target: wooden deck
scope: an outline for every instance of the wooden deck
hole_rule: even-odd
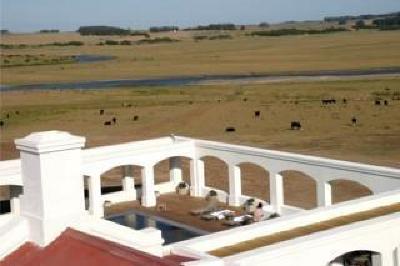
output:
[[[224,257],[266,246],[304,236],[314,233],[327,230],[357,222],[375,218],[393,213],[400,212],[400,203],[397,204],[381,207],[367,211],[360,212],[320,222],[305,226],[294,228],[290,230],[279,232],[273,234],[260,237],[250,240],[241,242],[231,246],[224,247],[208,252],[210,254],[219,257]]]
[[[155,207],[147,208],[140,205],[138,201],[126,202],[110,206],[105,209],[105,215],[108,216],[125,213],[133,210],[137,210],[152,215],[161,217],[209,232],[215,232],[230,229],[231,227],[222,224],[222,221],[207,221],[203,220],[198,216],[194,216],[189,213],[192,210],[205,207],[207,203],[204,198],[198,198],[187,196],[178,195],[174,193],[162,195],[157,199],[157,203],[166,203],[166,211],[158,211]],[[239,214],[243,213],[240,208],[231,207],[221,203],[219,207],[226,209],[232,210]]]

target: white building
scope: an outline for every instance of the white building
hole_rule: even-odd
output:
[[[261,149],[175,136],[103,147],[83,149],[85,138],[71,135],[65,132],[51,131],[35,133],[14,142],[20,153],[20,160],[0,161],[0,186],[23,186],[23,194],[11,200],[12,212],[0,216],[0,264],[27,242],[42,248],[52,244],[68,228],[117,243],[122,246],[148,253],[160,258],[175,255],[193,258],[189,263],[184,261],[183,265],[255,265],[282,266],[305,265],[309,266],[350,265],[346,260],[347,254],[360,254],[361,266],[371,262],[373,266],[400,266],[400,170],[397,169]],[[182,179],[182,171],[179,158],[184,157],[190,159],[190,194],[194,197],[204,197],[212,188],[205,186],[204,163],[202,159],[206,156],[212,156],[222,159],[229,167],[229,192],[217,191],[222,202],[227,199],[230,205],[239,206],[250,197],[241,193],[241,174],[239,165],[246,162],[255,164],[269,171],[270,202],[266,202],[265,211],[280,214],[281,217],[164,246],[160,231],[152,227],[142,230],[134,230],[102,219],[104,201],[119,202],[136,200],[136,192],[130,168],[126,167],[122,191],[101,196],[100,174],[118,166],[136,165],[141,167],[141,204],[148,207],[156,205],[155,191],[162,193],[172,192]],[[287,170],[301,171],[315,179],[317,186],[318,208],[308,211],[284,205],[282,172]],[[338,177],[357,182],[369,188],[375,195],[333,205],[330,182]],[[158,162],[170,158],[170,182],[154,185],[154,167]],[[85,211],[84,188],[85,178],[89,185],[89,210]],[[140,265],[133,263],[124,265]]]

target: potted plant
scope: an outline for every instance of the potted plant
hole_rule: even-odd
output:
[[[179,183],[177,187],[177,194],[182,195],[187,195],[189,191],[189,187],[187,183],[183,181]]]

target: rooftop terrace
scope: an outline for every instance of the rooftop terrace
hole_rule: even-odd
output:
[[[300,237],[346,225],[379,217],[382,216],[400,212],[400,202],[398,203],[376,208],[371,210],[359,212],[352,214],[327,220],[304,226],[294,228],[286,231],[278,232],[273,234],[255,238],[251,240],[241,242],[234,245],[222,247],[208,252],[211,255],[219,257],[224,257],[234,255],[243,252],[270,245]]]

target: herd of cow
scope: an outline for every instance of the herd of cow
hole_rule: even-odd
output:
[[[290,124],[290,129],[293,130],[301,130],[302,127],[301,122],[296,120],[297,121],[291,121]],[[337,100],[333,98],[329,98],[331,99],[323,99],[322,98],[321,103],[323,106],[328,105],[333,105],[337,103]],[[109,126],[118,124],[117,123],[117,119],[118,118],[114,117],[110,120],[104,121],[104,126]],[[3,128],[6,124],[6,120],[9,120],[11,116],[11,113],[7,113],[5,116],[5,119],[0,120],[0,128]],[[388,100],[375,100],[374,104],[377,106],[383,105],[388,106],[389,104]],[[225,132],[235,132],[236,128],[232,126],[229,126],[225,128]],[[257,118],[256,119],[261,117],[261,112],[260,110],[256,110],[255,112],[254,110],[254,118]],[[357,124],[357,119],[354,115],[351,119],[351,124],[354,126],[358,125]],[[99,113],[100,117],[101,116],[105,115],[105,110],[100,108]],[[136,115],[135,115],[132,120],[134,121],[138,121],[140,116]],[[343,98],[342,101],[343,104],[347,104],[347,99]],[[20,111],[15,111],[14,114],[16,115],[20,115]],[[126,107],[130,107],[133,105],[125,105],[125,104],[122,106]],[[188,103],[193,105],[193,102]]]
[[[117,123],[117,118],[115,117],[111,118],[113,119],[104,122],[104,126],[109,126],[118,124]],[[105,114],[105,110],[100,108],[99,113],[101,116]],[[138,121],[139,120],[139,116],[137,115],[135,115],[132,120],[134,121]]]
[[[291,121],[290,124],[290,129],[293,130],[301,130],[302,126],[300,121],[296,120],[297,121]],[[335,105],[337,102],[337,100],[333,98],[329,98],[331,99],[323,99],[322,98],[321,103],[323,106],[328,105]],[[389,104],[388,100],[375,100],[375,105],[383,105],[388,106]],[[225,132],[236,132],[236,128],[231,126],[225,128]],[[356,117],[354,115],[351,119],[351,125],[356,126],[358,121]],[[261,111],[257,110],[258,111],[254,111],[254,118],[260,118],[261,114]],[[347,99],[343,97],[342,102],[343,104],[347,104]],[[296,105],[299,102],[295,102]]]

